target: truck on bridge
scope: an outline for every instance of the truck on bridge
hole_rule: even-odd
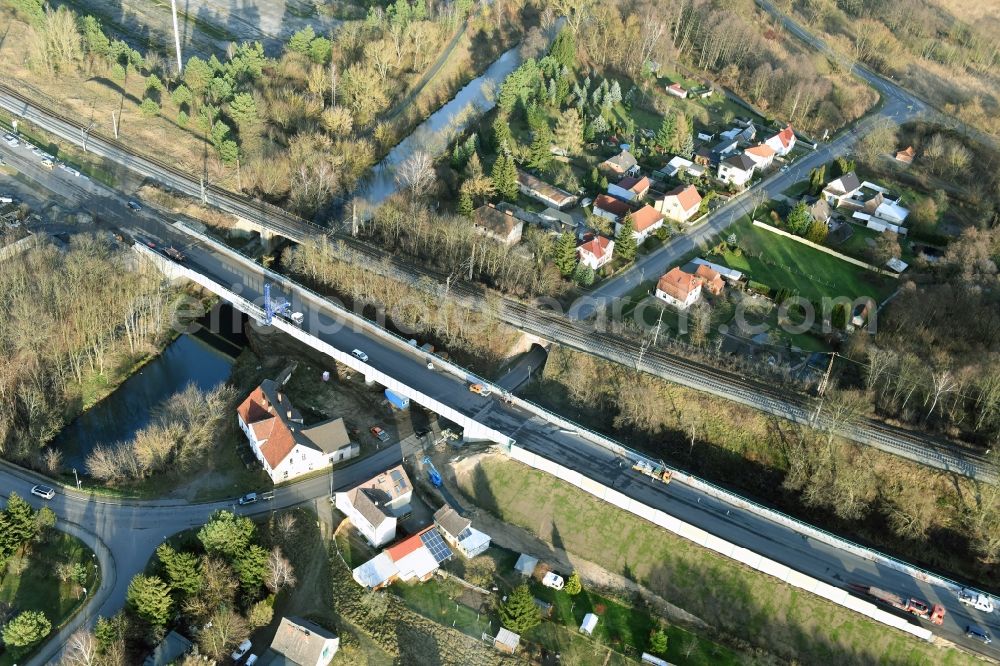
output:
[[[914,598],[904,597],[897,594],[877,587],[851,584],[851,588],[872,597],[877,601],[928,620],[937,625],[942,625],[947,610],[941,605],[935,603],[932,608],[927,602]]]
[[[659,464],[652,464],[644,460],[635,460],[632,465],[632,469],[662,482],[666,484],[670,483],[672,476],[672,472],[663,465]]]

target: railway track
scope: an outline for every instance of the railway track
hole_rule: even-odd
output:
[[[728,399],[792,421],[823,427],[830,424],[821,413],[816,419],[817,400],[752,379],[655,348],[650,348],[638,359],[635,341],[613,333],[596,333],[587,326],[505,296],[499,317],[516,328],[588,353],[650,373],[673,382]],[[339,230],[322,227],[268,203],[213,185],[157,158],[138,154],[127,143],[90,131],[87,141],[90,151],[121,164],[142,175],[228,213],[242,217],[298,243],[322,234],[340,241],[354,251],[379,262],[389,259],[402,278],[414,284],[423,276],[443,285],[448,276],[441,272],[404,263],[382,250],[366,244]],[[985,458],[971,447],[917,434],[870,419],[862,419],[838,429],[839,435],[927,465],[976,478],[992,480],[993,472]],[[71,142],[82,143],[86,125],[0,82],[0,106],[38,126]],[[471,307],[481,308],[487,290],[457,281],[449,287],[448,295],[462,300]]]

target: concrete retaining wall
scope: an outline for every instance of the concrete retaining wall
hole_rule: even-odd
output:
[[[658,510],[635,501],[603,485],[543,457],[513,445],[510,449],[510,456],[516,460],[552,475],[620,508],[693,542],[800,589],[813,593],[841,606],[860,613],[874,620],[928,641],[933,639],[932,631],[909,623],[905,619],[884,611],[871,603],[852,596],[846,592],[718,537]]]

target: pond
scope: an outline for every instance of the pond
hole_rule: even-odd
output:
[[[150,423],[153,410],[167,398],[192,383],[204,390],[211,390],[227,380],[234,362],[232,358],[201,339],[186,334],[180,336],[165,349],[161,355],[143,367],[108,396],[65,427],[51,445],[63,452],[63,464],[66,469],[75,467],[82,474],[87,456],[96,444],[109,444],[134,438],[135,433]]]

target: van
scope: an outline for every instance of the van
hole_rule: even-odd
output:
[[[31,490],[32,494],[47,500],[50,500],[54,497],[55,493],[53,489],[49,487],[41,485],[35,485]]]
[[[988,632],[983,628],[976,625],[970,625],[966,627],[966,636],[978,640],[987,645],[991,643],[992,640]]]

